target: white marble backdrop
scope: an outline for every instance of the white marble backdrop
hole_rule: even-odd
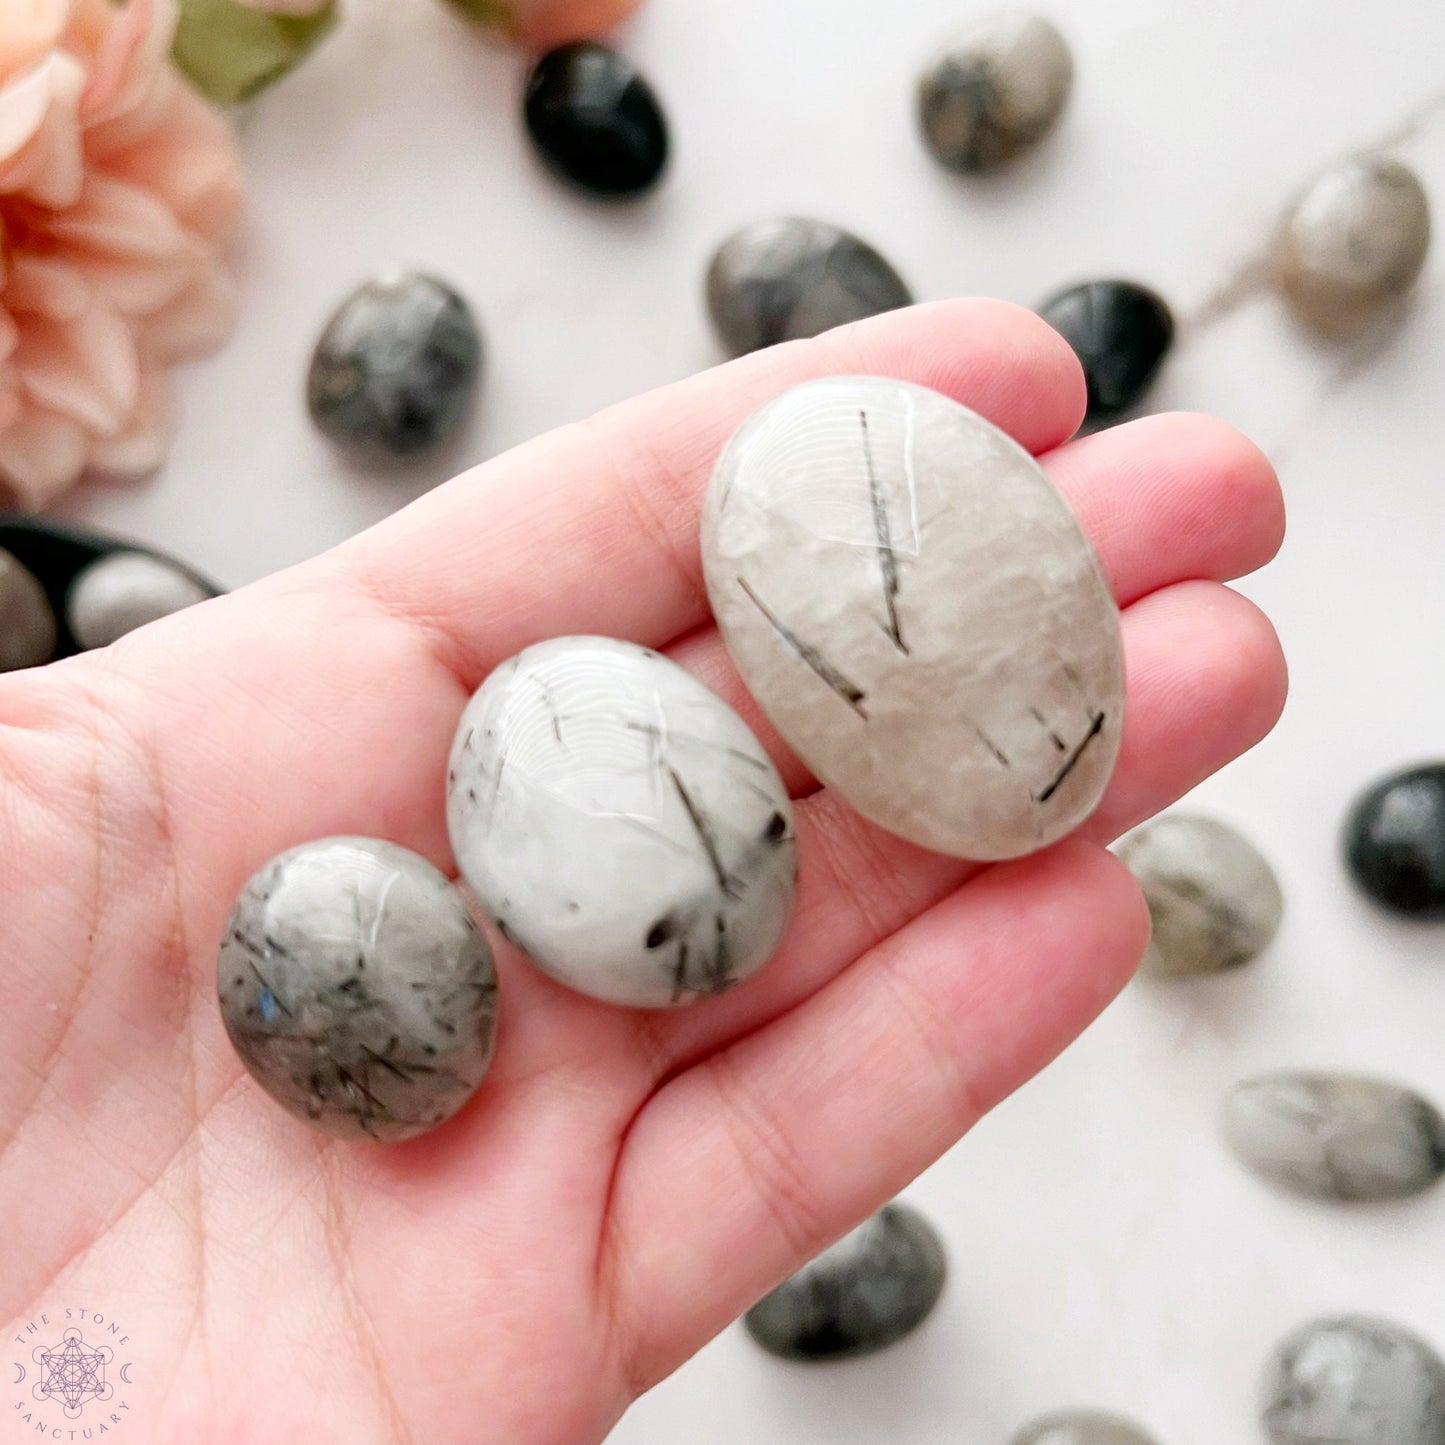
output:
[[[348,0],[349,21],[320,54],[243,117],[252,195],[239,334],[226,351],[183,377],[186,423],[164,476],[136,490],[82,492],[69,511],[170,548],[232,586],[320,550],[387,513],[452,469],[715,360],[699,284],[711,246],[741,221],[775,212],[815,213],[854,228],[881,247],[924,298],[983,292],[1033,303],[1067,280],[1114,272],[1153,283],[1178,307],[1185,333],[1152,404],[1216,410],[1253,433],[1281,463],[1292,513],[1285,555],[1245,588],[1276,617],[1294,670],[1293,702],[1273,739],[1204,788],[1196,801],[1245,827],[1277,863],[1290,900],[1284,933],[1264,961],[1238,976],[1182,986],[1136,984],[1082,1041],[909,1191],[947,1237],[954,1276],[937,1316],[915,1338],[877,1359],[812,1372],[763,1358],[735,1328],[640,1404],[615,1432],[614,1445],[988,1445],[1037,1410],[1088,1401],[1136,1414],[1168,1445],[1253,1442],[1257,1366],[1278,1335],[1314,1312],[1358,1307],[1395,1316],[1445,1346],[1445,1194],[1352,1214],[1274,1196],[1234,1167],[1215,1138],[1218,1096],[1241,1073],[1287,1064],[1384,1070],[1445,1103],[1445,932],[1386,923],[1348,893],[1336,855],[1339,819],[1358,786],[1398,762],[1445,753],[1445,459],[1445,246],[1429,263],[1415,316],[1385,351],[1365,357],[1308,344],[1258,295],[1204,325],[1210,301],[1255,256],[1283,199],[1324,160],[1396,131],[1445,215],[1445,8],[1431,0],[1067,0],[1051,5],[1077,51],[1078,87],[1061,133],[1004,177],[970,183],[938,171],[915,138],[910,96],[916,66],[973,4],[954,0],[654,0],[622,36],[669,104],[676,163],[661,193],[632,209],[603,209],[564,194],[537,171],[518,124],[519,59],[473,37],[433,0]],[[455,455],[400,476],[351,471],[310,431],[300,399],[305,362],[319,324],[351,282],[398,260],[431,265],[471,295],[485,323],[490,351],[484,401]]]

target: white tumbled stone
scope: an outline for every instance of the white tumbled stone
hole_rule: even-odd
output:
[[[712,610],[746,684],[781,734],[818,777],[866,817],[923,847],[980,861],[1022,856],[1076,828],[1097,804],[1118,757],[1125,685],[1117,611],[1098,559],[1063,499],[1028,453],[984,419],[936,391],[885,378],[843,376],[805,383],[765,403],[736,432],[716,467],[703,516],[702,553]]]
[[[565,637],[532,646],[496,670],[476,693],[462,716],[448,767],[448,824],[456,862],[466,882],[502,933],[559,982],[588,995],[633,1007],[674,1006],[720,992],[756,972],[776,950],[790,916],[797,868],[792,813],[784,783],[744,721],[693,677],[651,649],[603,637]]]
[[[72,582],[66,602],[67,621],[78,644],[85,650],[107,646],[135,629],[210,598],[211,593],[194,578],[162,558],[136,551],[115,551],[88,565]]]

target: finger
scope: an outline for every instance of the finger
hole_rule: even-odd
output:
[[[1285,694],[1285,665],[1271,624],[1251,602],[1217,584],[1192,581],[1155,592],[1124,612],[1128,692],[1121,757],[1102,803],[1081,833],[1103,845],[1160,810],[1265,736],[1280,714]],[[801,877],[793,922],[779,954],[755,980],[731,994],[679,1014],[641,1016],[637,1028],[660,1079],[774,1019],[816,992],[859,956],[980,871],[977,865],[923,851],[864,821],[831,792],[821,792],[796,805]]]
[[[608,410],[592,420],[557,431],[460,477],[338,550],[338,558],[384,608],[420,622],[440,644],[453,671],[474,686],[495,664],[534,640],[577,632],[604,633],[659,646],[704,622],[707,613],[696,538],[702,494],[721,447],[749,411],[792,384],[836,373],[876,373],[916,382],[962,400],[1035,452],[1057,445],[1076,428],[1084,405],[1080,368],[1066,343],[1034,314],[1003,302],[965,300],[916,307],[863,321],[808,341],[775,347]]]
[[[979,1117],[1044,1065],[1096,1015],[1131,975],[1148,938],[1147,911],[1125,866],[1094,844],[1070,840],[1028,859],[991,868],[882,944],[799,1008],[673,1080],[640,1113],[624,1143],[600,1268],[632,1384],[645,1389],[767,1290],[892,1196],[958,1139]]]
[[[1160,588],[1192,579],[1229,580],[1258,569],[1276,553],[1283,537],[1284,509],[1278,480],[1270,462],[1252,442],[1226,423],[1204,416],[1181,413],[1146,418],[1064,445],[1041,460],[1096,548],[1121,608]],[[810,792],[817,784],[771,726],[738,677],[714,628],[702,628],[675,644],[668,652],[737,710],[760,737],[795,796]]]

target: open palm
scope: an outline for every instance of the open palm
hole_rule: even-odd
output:
[[[1102,846],[1262,737],[1282,706],[1284,669],[1269,623],[1221,582],[1265,563],[1279,543],[1283,514],[1271,467],[1224,424],[1180,414],[1147,419],[1064,445],[1083,412],[1082,378],[1066,345],[1031,314],[993,302],[955,302],[903,312],[736,362],[553,434],[467,474],[326,556],[136,633],[106,651],[0,681],[0,953],[6,980],[0,1049],[0,1339],[54,1344],[67,1307],[99,1310],[125,1328],[124,1432],[154,1442],[348,1441],[579,1445],[600,1440],[623,1410],[775,1282],[892,1195],[1079,1032],[1130,975],[1148,925],[1137,889]],[[448,744],[465,699],[495,664],[535,640],[573,632],[608,633],[667,649],[755,724],[797,798],[801,875],[797,914],[781,955],[735,993],[673,1013],[624,1012],[566,993],[499,944],[503,1004],[496,1062],[474,1101],[435,1134],[397,1146],[343,1143],[307,1130],[260,1093],[229,1046],[215,1006],[215,946],[238,887],[266,857],[304,840],[343,832],[388,837],[450,867],[441,803]],[[755,712],[709,624],[695,537],[701,494],[720,444],[749,410],[793,381],[835,372],[888,374],[937,388],[974,407],[1042,458],[1097,546],[1122,608],[1130,703],[1118,773],[1085,838],[987,869],[923,853],[865,824],[809,778]],[[23,1431],[6,1398],[0,1442]]]

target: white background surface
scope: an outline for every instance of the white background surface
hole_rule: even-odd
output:
[[[64,509],[172,549],[232,586],[326,548],[472,460],[717,359],[701,307],[701,275],[713,244],[742,221],[776,212],[815,213],[858,229],[889,256],[924,298],[981,291],[1031,303],[1073,278],[1124,273],[1159,286],[1186,321],[1184,341],[1150,404],[1216,410],[1252,432],[1280,461],[1291,507],[1291,537],[1282,560],[1245,586],[1276,618],[1294,669],[1293,702],[1273,739],[1199,792],[1199,802],[1246,827],[1279,866],[1291,911],[1268,958],[1239,976],[1175,986],[1135,984],[1083,1041],[918,1182],[910,1194],[939,1225],[952,1253],[952,1283],[935,1318],[911,1340],[875,1359],[813,1371],[768,1360],[735,1328],[633,1410],[614,1445],[999,1444],[1031,1412],[1087,1401],[1133,1413],[1170,1445],[1253,1442],[1257,1369],[1274,1339],[1311,1313],[1357,1307],[1399,1317],[1445,1346],[1445,1194],[1356,1213],[1277,1197],[1231,1164],[1214,1133],[1218,1096],[1240,1074],[1289,1063],[1387,1072],[1445,1102],[1445,931],[1387,923],[1348,893],[1337,859],[1337,829],[1351,796],[1380,770],[1445,751],[1440,625],[1444,606],[1445,254],[1432,258],[1414,317],[1379,355],[1361,357],[1303,342],[1265,296],[1200,329],[1188,318],[1259,249],[1280,204],[1320,162],[1390,131],[1441,86],[1445,9],[1434,0],[1054,0],[1077,55],[1079,84],[1062,132],[1003,178],[967,182],[936,169],[914,136],[911,97],[915,69],[972,5],[956,0],[655,0],[621,35],[668,103],[676,161],[661,192],[631,209],[601,208],[561,192],[532,162],[517,118],[521,57],[486,45],[431,0],[349,0],[349,20],[320,54],[241,118],[253,207],[244,246],[242,323],[229,348],[182,379],[187,416],[169,467],[144,488],[84,492]],[[376,268],[407,260],[433,267],[471,296],[485,323],[490,353],[483,402],[456,453],[400,476],[352,471],[311,433],[299,398],[316,330],[344,291]],[[1403,146],[1445,213],[1445,114]]]

